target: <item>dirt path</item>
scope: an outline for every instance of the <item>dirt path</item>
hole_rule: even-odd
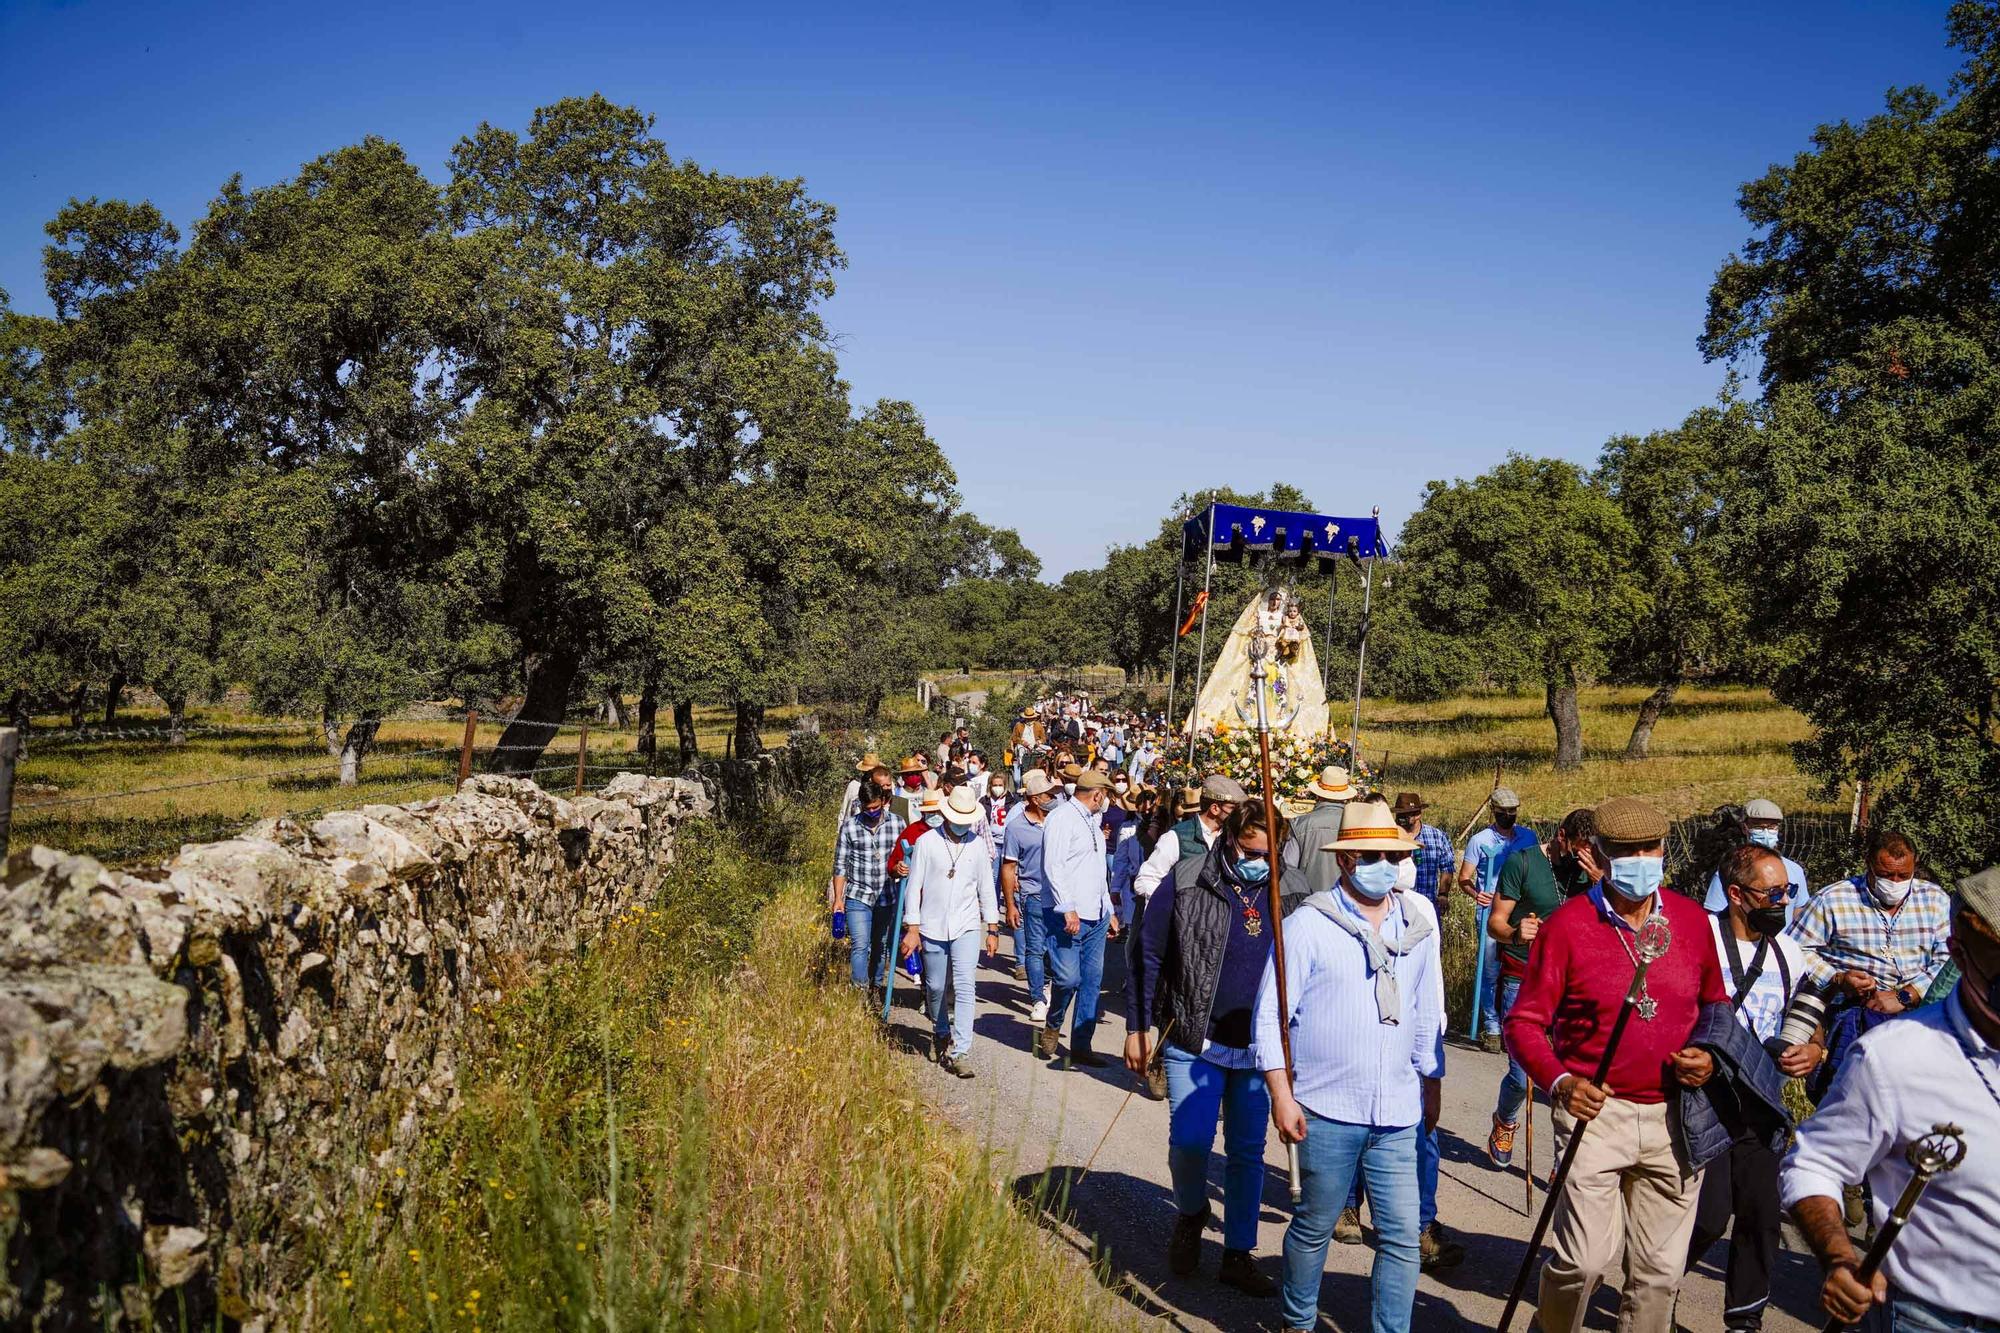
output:
[[[915,1010],[896,1006],[893,1034],[909,1053],[910,1068],[935,1105],[991,1147],[996,1169],[1030,1195],[1052,1166],[1055,1181],[1068,1182],[1091,1154],[1130,1086],[1121,1063],[1094,1070],[1060,1070],[1030,1056],[1025,987],[1014,981],[1009,958],[1005,970],[981,968],[973,1060],[978,1078],[957,1081],[923,1061],[929,1030]],[[1209,1231],[1199,1274],[1184,1280],[1168,1274],[1163,1247],[1172,1217],[1165,1153],[1166,1105],[1133,1096],[1088,1176],[1075,1185],[1068,1202],[1072,1225],[1053,1228],[1066,1242],[1103,1261],[1110,1279],[1138,1309],[1177,1329],[1252,1330],[1278,1327],[1277,1301],[1253,1301],[1213,1281],[1221,1245],[1219,1229]],[[1460,1268],[1420,1278],[1413,1327],[1420,1333],[1469,1333],[1496,1325],[1534,1219],[1526,1214],[1520,1151],[1510,1172],[1494,1168],[1483,1152],[1492,1099],[1505,1065],[1501,1057],[1456,1045],[1449,1052],[1441,1126],[1440,1221],[1469,1251]],[[1320,1328],[1359,1333],[1367,1328],[1369,1247],[1333,1245],[1322,1289]],[[1767,1333],[1806,1333],[1816,1301],[1817,1267],[1789,1232],[1765,1326]],[[1684,1285],[1679,1316],[1683,1326],[1698,1333],[1721,1329],[1723,1244],[1717,1245]],[[1281,1153],[1271,1136],[1258,1260],[1275,1279],[1288,1210]],[[1108,949],[1106,1015],[1097,1046],[1110,1055],[1122,1044],[1122,949]],[[1543,1106],[1536,1117],[1537,1167],[1547,1177],[1552,1130]],[[1601,1293],[1591,1327],[1612,1329],[1614,1304]],[[1220,1221],[1220,1156],[1212,1160],[1212,1199]]]

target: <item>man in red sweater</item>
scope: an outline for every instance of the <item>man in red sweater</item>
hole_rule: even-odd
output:
[[[1623,1248],[1620,1333],[1671,1333],[1673,1304],[1695,1218],[1700,1178],[1678,1154],[1670,1119],[1674,1085],[1699,1086],[1713,1074],[1713,1057],[1688,1045],[1702,1005],[1728,1003],[1721,967],[1701,905],[1662,886],[1667,818],[1641,800],[1618,796],[1597,806],[1595,860],[1605,871],[1602,883],[1566,903],[1546,920],[1533,944],[1525,981],[1505,1024],[1506,1043],[1536,1085],[1549,1089],[1561,1149],[1588,1122],[1557,1213],[1539,1291],[1539,1326],[1547,1333],[1581,1331],[1593,1292]],[[1669,951],[1652,965],[1603,1086],[1591,1081],[1636,968],[1636,929],[1654,915],[1663,915],[1672,934]]]

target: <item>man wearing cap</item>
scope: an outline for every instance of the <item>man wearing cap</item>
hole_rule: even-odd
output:
[[[1309,783],[1307,789],[1314,801],[1313,807],[1292,822],[1290,839],[1284,847],[1285,865],[1288,870],[1297,872],[1301,882],[1288,886],[1292,892],[1312,893],[1331,888],[1339,876],[1337,855],[1327,848],[1337,839],[1345,806],[1357,793],[1345,768],[1328,765]]]
[[[1788,888],[1784,905],[1786,926],[1790,925],[1809,896],[1808,882],[1803,866],[1777,853],[1784,814],[1775,802],[1760,797],[1751,799],[1745,804],[1739,827],[1745,844],[1761,847],[1779,855],[1786,874]],[[1730,908],[1719,866],[1709,880],[1704,907],[1711,913],[1726,913]]]
[[[1418,792],[1400,792],[1395,799],[1391,812],[1404,833],[1418,842],[1418,849],[1410,859],[1414,869],[1413,889],[1436,907],[1440,885],[1448,883],[1455,869],[1456,861],[1450,836],[1442,830],[1423,821],[1422,816],[1427,807]]]
[[[1278,1012],[1275,968],[1267,968],[1258,994],[1254,1048],[1272,1099],[1272,1120],[1284,1141],[1298,1144],[1304,1195],[1285,1234],[1282,1322],[1286,1329],[1309,1329],[1317,1323],[1319,1293],[1333,1227],[1357,1173],[1365,1180],[1378,1238],[1371,1276],[1373,1333],[1408,1333],[1419,1269],[1418,1135],[1436,1124],[1444,1065],[1442,976],[1436,914],[1426,899],[1396,889],[1399,865],[1417,845],[1396,826],[1386,801],[1348,802],[1334,849],[1341,872],[1336,888],[1313,894],[1285,923],[1284,958],[1290,1014]],[[1280,1023],[1292,1028],[1296,1081],[1286,1081]]]
[[[1048,1011],[1046,984],[1047,930],[1044,866],[1045,827],[1048,814],[1055,803],[1054,786],[1047,773],[1030,768],[1022,781],[1022,800],[1003,829],[1001,857],[1001,881],[1008,925],[1014,932],[1016,955],[1021,966],[1030,1004],[1030,1021],[1038,1030]]]
[[[1543,922],[1531,949],[1528,974],[1504,1026],[1508,1048],[1537,1085],[1548,1088],[1559,1141],[1589,1123],[1567,1177],[1539,1287],[1539,1323],[1545,1333],[1580,1333],[1592,1294],[1624,1251],[1619,1328],[1634,1333],[1671,1333],[1674,1302],[1694,1224],[1700,1177],[1683,1158],[1668,1096],[1677,1084],[1698,1088],[1714,1073],[1714,1056],[1689,1044],[1703,1005],[1726,1005],[1729,997],[1707,917],[1693,900],[1664,888],[1663,875],[1667,819],[1644,801],[1616,796],[1595,807],[1595,860],[1605,868],[1604,881],[1565,903]],[[1664,917],[1671,943],[1645,974],[1644,987],[1602,1087],[1591,1081],[1638,965],[1637,930],[1653,916]]]
[[[1073,796],[1050,812],[1044,831],[1045,909],[1052,991],[1044,1025],[1035,1037],[1037,1055],[1055,1058],[1063,1021],[1074,1004],[1070,1049],[1071,1064],[1097,1067],[1105,1062],[1090,1049],[1101,1001],[1105,941],[1120,933],[1108,884],[1108,869],[1099,821],[1111,795],[1109,778],[1093,770],[1080,773]]]
[[[977,792],[962,785],[940,804],[941,825],[935,836],[919,839],[912,849],[909,881],[905,891],[903,957],[912,957],[921,947],[927,1006],[934,1030],[934,1049],[941,1067],[963,1079],[974,1076],[966,1061],[971,1045],[975,1007],[975,980],[982,922],[986,953],[997,953],[999,915],[989,859],[974,832],[980,813]],[[954,998],[949,1018],[944,1004],[947,979]]]
[[[1024,707],[1011,732],[1009,750],[1015,788],[1020,788],[1024,763],[1028,760],[1030,753],[1043,743],[1044,737],[1041,724],[1034,709],[1030,707]]]
[[[1206,851],[1214,842],[1228,816],[1248,798],[1242,786],[1234,779],[1224,774],[1210,774],[1197,791],[1198,807],[1161,836],[1134,879],[1133,891],[1136,898],[1148,899],[1180,860]]]
[[[1492,815],[1490,825],[1469,838],[1459,872],[1460,888],[1476,901],[1476,937],[1484,953],[1480,992],[1475,998],[1478,1009],[1481,1048],[1497,1054],[1501,1049],[1500,1024],[1497,1009],[1499,963],[1497,946],[1487,933],[1489,914],[1507,858],[1526,845],[1539,845],[1532,831],[1517,826],[1520,797],[1508,787],[1496,787],[1489,799]]]
[[[1499,980],[1496,992],[1496,1011],[1503,1025],[1527,974],[1532,944],[1542,924],[1565,902],[1550,861],[1538,843],[1530,843],[1508,856],[1500,875],[1495,900],[1488,919],[1488,937],[1498,945]],[[1518,1114],[1527,1094],[1527,1077],[1519,1062],[1511,1056],[1496,1097],[1488,1143],[1489,1159],[1503,1168],[1511,1164]],[[1494,1035],[1500,1035],[1502,1028],[1495,1026]]]
[[[1949,949],[1962,977],[1946,999],[1861,1037],[1828,1098],[1801,1124],[1781,1171],[1780,1196],[1826,1270],[1820,1297],[1825,1311],[1847,1323],[1857,1322],[1873,1305],[1887,1303],[1893,1333],[1992,1333],[2000,1281],[2000,1120],[2000,866],[1960,880],[1952,909]],[[1962,1130],[1966,1152],[1958,1167],[1935,1176],[1869,1287],[1855,1276],[1859,1262],[1842,1217],[1842,1186],[1859,1175],[1870,1186],[1877,1229],[1912,1174],[1904,1152],[1943,1123]]]

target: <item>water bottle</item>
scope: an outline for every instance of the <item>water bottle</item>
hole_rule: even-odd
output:
[[[844,909],[835,909],[831,915],[831,932],[833,940],[842,940],[847,938],[847,931],[846,914]]]
[[[917,952],[910,955],[905,961],[905,968],[909,976],[914,979],[920,977],[921,973],[919,960],[921,949]]]

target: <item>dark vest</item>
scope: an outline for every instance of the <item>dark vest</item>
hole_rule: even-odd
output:
[[[1175,890],[1173,908],[1152,1019],[1163,1030],[1172,1022],[1165,1038],[1189,1052],[1199,1053],[1209,1030],[1212,1006],[1230,930],[1231,914],[1241,907],[1220,880],[1221,839],[1202,855],[1182,857],[1173,873]]]
[[[1171,830],[1176,837],[1180,860],[1185,860],[1191,856],[1206,855],[1208,848],[1203,829],[1198,816],[1190,816],[1175,824]]]

